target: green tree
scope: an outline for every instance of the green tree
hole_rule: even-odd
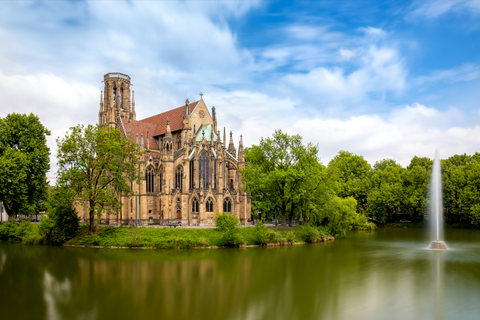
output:
[[[13,113],[8,115],[4,118],[0,118],[0,202],[3,202],[5,208],[10,220],[14,218],[15,214],[33,214],[45,209],[45,201],[47,194],[47,189],[46,172],[50,169],[49,160],[50,151],[46,144],[46,136],[50,135],[50,131],[45,128],[40,122],[38,117],[32,114],[29,115]]]
[[[129,182],[140,182],[139,163],[140,150],[138,144],[125,139],[119,130],[109,127],[79,125],[71,128],[71,132],[66,135],[62,140],[57,139],[58,149],[58,163],[57,184],[67,202],[74,198],[89,208],[90,232],[95,231],[95,217],[101,217],[102,212],[111,213],[118,211],[121,207],[119,194],[128,195],[133,194]]]
[[[334,197],[332,200],[332,212],[329,216],[327,227],[330,232],[333,236],[342,235],[342,236],[346,235],[346,232],[351,230],[355,224],[361,224],[367,222],[367,220],[365,216],[359,214],[356,210],[357,205],[356,201],[353,197],[349,197],[345,198]]]
[[[403,172],[403,183],[405,202],[405,209],[411,216],[416,217],[424,215],[425,212],[428,205],[428,199],[429,183],[431,175],[433,163],[431,159],[425,157],[421,158],[415,156],[411,161],[406,171]]]
[[[393,215],[400,212],[404,204],[403,175],[405,170],[393,160],[389,159],[384,159],[386,160],[378,161],[374,166],[374,170],[371,177],[371,188],[368,194],[368,213],[374,218],[378,219],[384,223],[388,217],[392,218]]]
[[[357,208],[359,212],[366,210],[368,205],[367,197],[370,186],[370,177],[372,169],[369,163],[362,156],[356,155],[350,152],[341,150],[330,162],[328,167],[338,171],[338,180],[335,189],[338,196],[344,198],[352,196],[357,202]]]
[[[298,207],[302,198],[302,184],[305,184],[313,175],[311,174],[312,165],[319,162],[318,155],[318,148],[310,144],[304,146],[300,135],[289,135],[277,129],[271,138],[261,139],[259,145],[255,145],[245,150],[245,155],[246,167],[241,170],[245,183],[245,191],[249,192],[253,194],[258,193],[262,194],[263,206],[267,208],[278,208],[281,218],[282,225],[286,226],[287,210],[291,218]]]

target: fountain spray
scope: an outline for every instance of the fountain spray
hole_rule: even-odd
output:
[[[445,243],[440,240],[441,236],[441,229],[443,226],[443,207],[442,186],[441,169],[441,165],[439,157],[438,148],[435,153],[435,158],[432,171],[431,183],[430,202],[430,218],[432,230],[432,236],[433,240],[430,245],[429,249],[436,250],[443,250],[447,249]]]

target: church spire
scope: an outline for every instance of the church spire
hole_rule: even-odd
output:
[[[236,151],[233,141],[233,139],[232,135],[233,135],[232,131],[230,131],[230,139],[228,148],[228,152],[235,157],[236,157]]]
[[[100,104],[100,111],[102,112],[104,111],[103,96],[103,91],[101,91]]]
[[[245,161],[244,158],[244,151],[243,144],[242,135],[240,135],[239,147],[238,152],[238,159],[240,162],[244,162]]]
[[[134,121],[136,118],[135,105],[134,92],[132,89],[132,117]]]
[[[168,117],[167,118],[167,122],[166,131],[165,138],[172,138],[172,136],[170,126],[170,121]]]

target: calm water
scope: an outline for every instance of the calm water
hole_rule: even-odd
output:
[[[326,243],[289,247],[267,248],[200,250],[117,250],[29,246],[0,243],[0,318],[5,319],[401,319],[480,319],[480,231],[462,230],[445,230],[446,241],[451,249],[445,252],[434,252],[425,250],[429,243],[423,230],[405,229],[391,229],[351,234],[348,238]]]

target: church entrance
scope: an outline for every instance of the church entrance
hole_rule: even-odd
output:
[[[177,209],[176,218],[179,220],[183,219],[182,218],[181,210],[179,209]]]

